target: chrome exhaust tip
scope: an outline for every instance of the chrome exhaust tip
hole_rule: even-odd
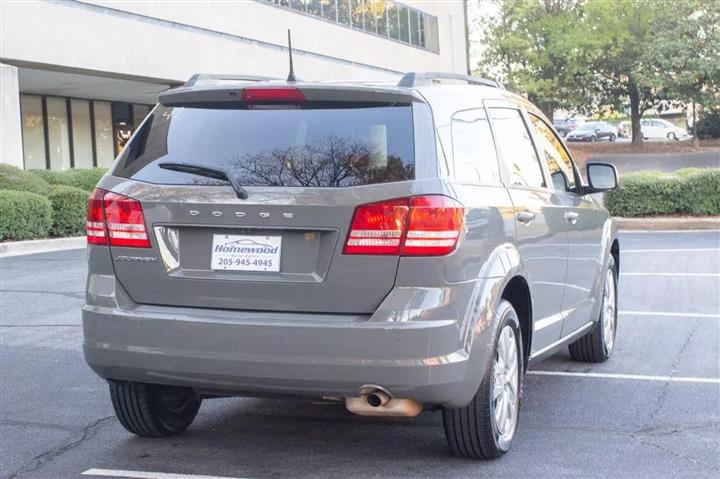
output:
[[[408,417],[417,416],[423,409],[422,403],[411,399],[407,399],[393,398],[389,392],[378,386],[365,386],[360,389],[360,396],[345,398],[346,409],[353,413],[364,416]]]

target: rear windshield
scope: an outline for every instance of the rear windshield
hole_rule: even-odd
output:
[[[179,107],[172,108],[159,105],[151,114],[121,154],[113,172],[117,176],[158,184],[223,184],[223,181],[158,167],[164,162],[182,162],[222,168],[234,174],[242,186],[285,186],[342,187],[409,180],[414,178],[414,163],[412,110],[410,106],[386,106],[328,109],[214,109]]]

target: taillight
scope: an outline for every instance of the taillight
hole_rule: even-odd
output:
[[[264,102],[277,103],[296,103],[305,101],[305,97],[301,91],[294,87],[273,87],[269,88],[248,87],[243,89],[241,98],[243,102],[250,103],[260,103]]]
[[[408,228],[403,248],[401,254],[407,256],[420,255],[431,256],[446,255],[454,250],[463,226],[464,214],[464,209],[459,203],[448,197],[436,195],[418,196],[411,198],[411,204]]]
[[[92,193],[88,200],[87,219],[86,228],[88,244],[106,245],[107,241],[104,221],[103,206],[103,198],[107,191],[96,188]]]
[[[88,201],[87,228],[87,242],[90,244],[145,248],[150,248],[150,243],[147,235],[141,203],[138,201],[121,195],[96,188],[91,195]]]
[[[463,227],[464,209],[461,204],[450,198],[439,195],[425,195],[385,201],[358,206],[355,210],[343,254],[423,256],[436,256],[450,254],[455,248]]]
[[[108,232],[109,244],[113,246],[135,247],[142,248],[149,248],[150,244],[146,229],[142,207],[140,201],[111,192],[107,192],[104,197],[103,204],[105,215],[105,224]]]
[[[402,237],[406,226],[409,207],[409,198],[400,199],[368,204],[359,206],[355,209],[344,251],[345,254],[363,254],[396,255],[400,252]]]

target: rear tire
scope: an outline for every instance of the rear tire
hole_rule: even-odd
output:
[[[616,136],[615,134],[611,134],[609,138],[609,142],[614,142],[616,140]]]
[[[613,352],[617,327],[617,272],[613,256],[611,256],[605,278],[605,283],[603,289],[603,301],[599,318],[589,333],[569,345],[569,353],[574,361],[601,363],[609,359]]]
[[[134,434],[144,437],[165,437],[175,435],[185,431],[197,415],[201,402],[191,389],[175,387],[132,382],[118,383],[111,382],[109,386],[113,406],[118,419],[125,429]]]
[[[475,459],[493,459],[501,456],[510,449],[517,427],[523,382],[524,364],[522,341],[517,314],[509,301],[502,300],[496,309],[495,314],[499,324],[494,343],[493,354],[488,364],[480,386],[472,401],[465,407],[454,409],[443,409],[443,420],[446,438],[453,453],[458,456]]]

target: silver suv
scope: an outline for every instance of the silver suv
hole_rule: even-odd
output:
[[[529,102],[488,80],[449,74],[408,73],[398,85],[290,82],[241,77],[196,75],[182,87],[165,91],[90,198],[87,228],[89,273],[83,317],[85,358],[93,370],[108,381],[117,419],[133,434],[154,437],[178,434],[190,426],[204,398],[239,395],[293,395],[342,401],[350,412],[371,416],[415,416],[425,409],[441,408],[448,443],[455,455],[494,459],[509,450],[516,431],[524,373],[530,364],[568,345],[573,359],[601,363],[611,355],[615,339],[619,245],[613,220],[592,194],[616,188],[617,174],[612,165],[589,163],[585,185],[565,146],[543,114]]]

